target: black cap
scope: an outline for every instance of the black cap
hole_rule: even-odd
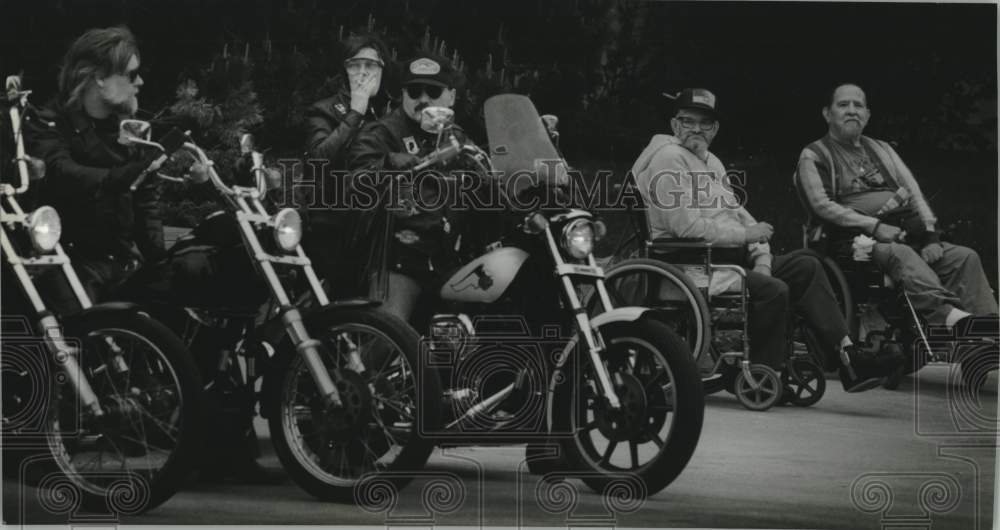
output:
[[[402,85],[421,83],[440,86],[446,88],[455,88],[455,78],[454,69],[448,59],[429,53],[421,53],[407,61],[404,65],[402,80]]]

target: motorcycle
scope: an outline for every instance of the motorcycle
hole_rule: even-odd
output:
[[[268,422],[272,441],[285,469],[299,486],[318,499],[353,502],[356,484],[373,476],[383,476],[400,488],[410,480],[403,471],[423,467],[434,445],[420,434],[418,426],[438,424],[437,407],[427,407],[429,399],[421,392],[440,393],[437,376],[417,363],[418,335],[404,322],[380,310],[369,300],[330,301],[300,244],[302,225],[298,212],[288,207],[271,215],[264,206],[271,174],[248,134],[241,138],[242,159],[252,161],[248,182],[226,185],[204,151],[186,134],[178,151],[189,153],[206,173],[208,181],[224,201],[227,209],[213,213],[169,249],[165,261],[141,271],[125,287],[130,298],[140,300],[179,333],[200,363],[207,390],[219,398],[225,417],[240,416],[249,427],[256,404]],[[166,151],[162,144],[149,140],[149,123],[122,124],[121,140]],[[204,255],[209,267],[195,274],[177,273],[179,262]],[[303,283],[307,285],[297,297],[293,291]]]
[[[134,305],[118,302],[93,304],[59,242],[62,228],[58,212],[48,205],[25,211],[17,198],[26,196],[32,182],[44,177],[44,162],[25,154],[22,119],[35,119],[18,76],[9,76],[6,81],[5,105],[13,134],[14,163],[3,162],[13,181],[0,183],[0,238],[4,277],[3,438],[5,468],[49,495],[57,507],[132,515],[152,508],[172,497],[189,471],[194,452],[199,443],[198,401],[201,385],[197,370],[183,343],[174,333]],[[56,314],[45,302],[52,282],[66,282],[81,310],[72,314]]]
[[[604,225],[586,210],[567,208],[542,209],[529,204],[519,221],[454,272],[435,295],[432,315],[414,315],[413,321],[429,320],[422,355],[442,375],[443,428],[434,435],[440,443],[475,444],[528,443],[528,469],[539,473],[568,472],[598,492],[606,492],[612,482],[627,476],[642,482],[628,494],[639,498],[662,490],[682,472],[697,445],[703,421],[704,402],[699,375],[687,345],[652,312],[643,307],[614,307],[604,284],[604,273],[592,253],[594,242],[604,233]],[[438,135],[438,149],[417,163],[416,171],[455,163],[474,170],[461,173],[457,179],[478,178],[485,187],[494,186],[507,204],[525,205],[524,194],[532,191],[530,179],[509,178],[516,175],[536,175],[555,183],[565,182],[567,170],[550,139],[554,120],[542,121],[528,97],[506,94],[487,99],[484,110],[491,152],[457,141],[449,108],[424,108],[421,127]],[[590,316],[581,300],[585,290],[600,297],[604,310]],[[560,453],[560,461],[547,458],[553,449]]]

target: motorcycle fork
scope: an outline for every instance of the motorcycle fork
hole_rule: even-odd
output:
[[[611,410],[619,410],[621,406],[620,400],[613,386],[609,372],[602,356],[606,349],[603,339],[598,331],[592,328],[586,309],[582,305],[571,277],[575,272],[573,266],[565,263],[556,243],[550,226],[546,226],[545,233],[550,253],[556,265],[557,272],[563,287],[564,294],[575,319],[579,334],[583,341],[583,345],[587,348],[588,356],[598,381],[598,390],[604,397]],[[596,278],[595,286],[606,311],[613,307],[603,281],[603,273],[588,273]],[[591,254],[588,258],[588,268],[600,272],[600,270]]]
[[[267,225],[273,225],[273,217],[266,212],[255,190],[247,190],[244,195],[242,191],[234,199],[239,209],[236,214],[244,241],[265,277],[278,304],[281,317],[288,335],[305,364],[327,406],[342,407],[342,401],[335,383],[322,359],[321,342],[310,337],[300,312],[292,303],[274,268],[274,263],[299,266],[303,268],[317,302],[322,306],[328,305],[329,301],[309,261],[300,245],[296,247],[296,256],[277,256],[269,254],[262,248],[251,222]],[[351,365],[360,365],[360,357],[356,348],[352,348]]]
[[[45,345],[59,369],[63,371],[84,409],[89,411],[94,417],[102,417],[104,413],[100,403],[78,361],[79,349],[68,344],[63,333],[61,324],[46,307],[25,266],[60,266],[82,309],[90,308],[92,303],[73,269],[69,258],[58,243],[55,248],[55,254],[30,258],[23,258],[15,252],[5,230],[0,230],[0,247],[8,262],[12,268],[25,294],[39,318],[38,326],[42,331]],[[26,223],[27,216],[21,209],[12,195],[7,197],[13,213],[0,208],[0,221],[4,224]],[[115,352],[115,367],[119,369],[124,362],[119,353]]]

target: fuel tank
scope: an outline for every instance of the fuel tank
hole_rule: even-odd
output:
[[[491,303],[496,301],[508,288],[529,255],[522,248],[504,247],[492,251],[475,259],[461,268],[441,286],[440,297],[449,301],[479,303]]]

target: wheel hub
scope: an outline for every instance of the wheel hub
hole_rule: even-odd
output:
[[[364,378],[359,374],[350,370],[343,370],[340,379],[335,383],[343,406],[322,411],[323,424],[329,440],[342,442],[347,441],[357,436],[367,423],[367,418],[371,415],[372,399],[371,392]]]
[[[614,388],[619,398],[621,408],[617,411],[611,410],[607,404],[602,402],[594,411],[598,429],[606,439],[621,442],[635,438],[644,432],[645,425],[646,397],[641,381],[631,374],[623,373],[617,373],[612,376],[617,381]]]

